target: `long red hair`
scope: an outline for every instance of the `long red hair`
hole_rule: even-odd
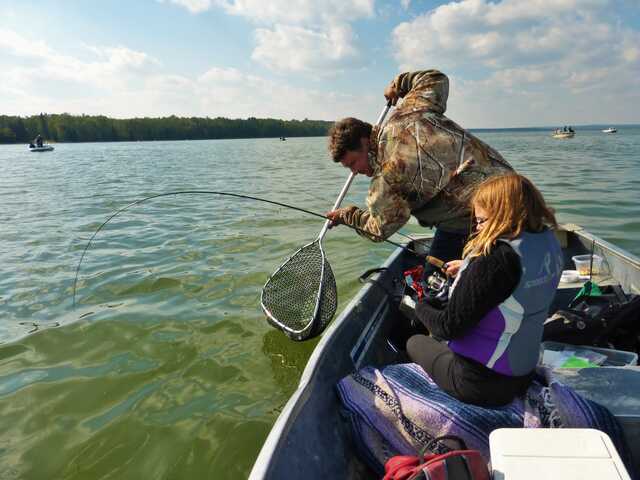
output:
[[[557,228],[557,223],[553,209],[547,206],[543,196],[530,180],[523,176],[515,173],[490,177],[478,186],[471,199],[471,210],[474,217],[476,206],[491,213],[482,229],[473,234],[463,251],[463,257],[483,255],[487,255],[500,237],[507,238],[515,238],[525,231],[536,233],[543,231],[546,227]]]

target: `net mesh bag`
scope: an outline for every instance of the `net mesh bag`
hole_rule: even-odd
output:
[[[318,335],[322,332],[333,317],[337,308],[337,289],[334,275],[318,240],[301,248],[278,269],[267,281],[262,291],[261,305],[270,322],[294,340],[305,340]]]

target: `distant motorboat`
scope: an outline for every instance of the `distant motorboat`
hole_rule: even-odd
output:
[[[574,131],[555,131],[552,135],[553,138],[564,139],[572,138],[576,135]]]
[[[55,148],[51,145],[47,144],[43,144],[42,146],[31,146],[31,145],[28,147],[31,152],[40,152],[53,151],[54,149]]]
[[[611,134],[612,133],[616,133],[617,131],[617,129],[612,127],[608,127],[610,128],[604,129],[602,131],[603,133],[607,133]]]

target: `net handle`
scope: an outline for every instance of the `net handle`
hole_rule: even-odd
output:
[[[356,172],[351,172],[347,180],[339,194],[335,203],[332,210],[336,210],[340,205],[346,194],[352,182],[356,175]],[[377,128],[381,125],[391,107],[391,101],[388,101],[378,118],[375,125]],[[318,241],[322,241],[331,223],[331,220],[326,220],[324,224],[320,233],[318,237]]]

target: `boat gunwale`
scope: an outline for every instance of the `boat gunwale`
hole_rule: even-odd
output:
[[[561,230],[575,234],[591,242],[595,240],[595,244],[605,250],[610,254],[630,263],[636,268],[640,269],[640,258],[624,249],[613,244],[589,232],[579,225],[571,224],[562,224],[560,226]]]
[[[270,431],[255,461],[248,479],[258,479],[266,477],[271,466],[271,460],[278,447],[286,438],[286,432],[291,428],[293,415],[297,409],[302,408],[304,402],[309,396],[313,378],[319,374],[317,367],[331,343],[336,341],[336,334],[343,326],[353,310],[375,285],[374,283],[368,283],[361,288],[345,307],[337,319],[330,324],[313,351],[302,373],[298,386],[285,405]],[[405,249],[399,247],[394,250],[383,264],[382,268],[387,267],[395,262],[401,255],[405,253]],[[383,270],[372,275],[372,280],[385,274]],[[430,238],[429,235],[418,239]]]

